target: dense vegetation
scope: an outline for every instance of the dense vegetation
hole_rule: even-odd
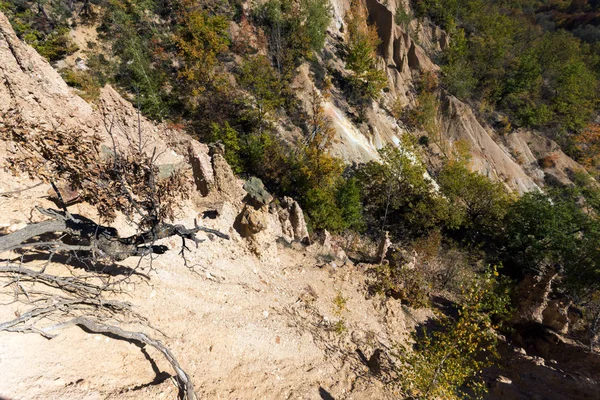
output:
[[[597,108],[598,82],[598,47],[582,42],[570,32],[536,22],[534,9],[544,5],[533,2],[493,2],[482,0],[417,0],[414,4],[417,17],[429,16],[435,22],[448,30],[452,39],[450,46],[443,54],[442,81],[445,87],[460,98],[478,100],[483,110],[499,109],[505,111],[517,125],[544,128],[555,137],[580,131],[590,122]]]

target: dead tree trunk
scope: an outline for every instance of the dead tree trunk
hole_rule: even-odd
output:
[[[121,261],[132,256],[142,256],[154,253],[163,254],[167,247],[153,244],[158,240],[173,236],[178,236],[192,241],[197,244],[203,241],[194,235],[200,231],[210,233],[222,238],[229,239],[229,236],[218,231],[197,225],[193,228],[188,229],[181,225],[174,225],[161,222],[149,230],[129,237],[120,237],[116,229],[100,225],[82,216],[74,216],[68,213],[49,209],[37,208],[41,213],[53,218],[47,221],[31,224],[16,232],[0,237],[0,253],[21,248],[34,247],[54,248],[59,251],[87,251],[100,258],[109,258],[116,261]],[[66,234],[78,244],[73,245],[65,243],[62,239],[47,241],[30,241],[35,238],[43,235],[52,234]]]

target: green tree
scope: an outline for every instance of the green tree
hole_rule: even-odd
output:
[[[279,107],[283,105],[283,99],[281,96],[282,85],[268,59],[264,56],[258,55],[248,58],[244,61],[239,70],[237,76],[238,82],[242,88],[248,91],[253,97],[247,100],[250,102],[250,108],[247,112],[247,117],[254,121],[254,125],[260,133],[269,125],[268,114],[274,113]]]
[[[413,19],[413,17],[409,10],[408,12],[402,3],[399,3],[396,9],[396,11],[394,17],[394,21],[397,25],[401,26],[406,30]]]
[[[182,68],[178,71],[179,85],[186,90],[180,91],[179,95],[185,98],[192,109],[198,96],[203,94],[207,87],[214,84],[216,77],[217,57],[227,49],[229,42],[227,32],[229,26],[228,22],[223,16],[211,15],[206,11],[197,7],[193,0],[180,0],[177,24],[173,39],[177,52],[178,57],[183,61]]]
[[[436,194],[431,181],[426,175],[426,169],[416,155],[413,142],[410,137],[405,135],[400,146],[396,147],[389,145],[379,150],[381,162],[372,161],[359,167],[357,174],[362,190],[365,208],[365,214],[369,226],[376,227],[382,231],[389,230],[399,238],[407,234],[416,235],[424,234],[446,218],[447,210],[447,205],[444,199]]]
[[[502,241],[506,247],[502,255],[506,264],[515,275],[533,271],[543,271],[549,268],[561,273],[561,285],[573,299],[583,299],[599,288],[597,284],[600,274],[600,221],[595,213],[588,213],[579,205],[583,201],[580,190],[568,188],[551,192],[551,196],[540,193],[528,193],[511,206],[506,217],[506,230]]]
[[[301,0],[301,14],[303,15],[305,27],[312,50],[319,52],[323,48],[325,41],[327,30],[331,22],[332,12],[331,6],[328,0]]]
[[[361,227],[362,221],[362,216],[360,212],[360,194],[355,180],[347,180],[343,178],[344,165],[342,160],[330,155],[329,151],[334,140],[335,131],[331,125],[331,120],[325,113],[323,106],[323,99],[316,89],[312,90],[310,116],[308,123],[309,133],[304,143],[296,157],[297,163],[295,183],[298,191],[298,195],[306,206],[306,211],[313,228],[324,228],[335,232],[350,228],[357,229]]]
[[[470,98],[477,85],[477,79],[474,71],[468,59],[468,42],[464,30],[459,28],[455,30],[452,35],[452,39],[448,48],[444,53],[444,63],[442,66],[442,82],[449,92],[461,99]]]
[[[500,229],[511,202],[511,198],[502,182],[495,182],[479,173],[470,171],[465,162],[455,161],[449,161],[444,165],[437,179],[441,192],[449,200],[450,210],[447,225],[452,229],[459,229],[463,231],[473,240],[481,240],[494,234]]]
[[[339,187],[336,194],[336,201],[341,211],[344,228],[358,231],[362,231],[365,227],[365,222],[364,224],[362,201],[359,184],[354,176],[345,180]]]
[[[263,26],[269,42],[269,52],[280,78],[284,81],[290,81],[294,76],[294,71],[302,61],[310,57],[312,51],[320,51],[324,45],[327,29],[331,21],[331,6],[327,0],[269,0],[256,8],[253,15],[258,24]]]
[[[378,98],[382,89],[387,85],[387,79],[385,73],[377,68],[376,64],[377,56],[377,47],[380,43],[376,28],[377,27],[367,24],[367,16],[365,7],[361,0],[352,0],[350,9],[346,15],[347,32],[346,37],[347,54],[346,59],[346,65],[354,74],[349,78],[357,101],[363,108],[365,102]]]

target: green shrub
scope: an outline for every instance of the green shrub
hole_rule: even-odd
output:
[[[396,14],[395,12],[394,20],[396,24],[401,26],[405,29],[406,29],[412,20],[413,18],[412,14],[403,7],[405,6],[401,3],[400,2],[396,9]]]
[[[79,90],[81,97],[88,101],[93,101],[99,97],[101,85],[95,77],[87,71],[76,71],[69,69],[63,69],[59,71],[66,84]]]
[[[6,12],[17,35],[23,40],[30,45],[41,55],[50,61],[58,61],[78,50],[78,48],[71,40],[69,34],[70,29],[67,24],[67,15],[63,15],[57,11],[61,11],[57,5],[51,4],[52,12],[48,13],[39,11],[39,3],[26,1],[20,2],[5,2],[2,7]],[[35,8],[38,12],[33,12]]]
[[[374,275],[374,281],[370,283],[370,291],[401,301],[409,306],[413,308],[425,308],[430,306],[431,282],[427,280],[425,276],[420,269],[410,268],[392,259],[391,262],[378,265],[370,272]]]
[[[496,350],[497,339],[495,332],[497,320],[508,315],[509,293],[508,287],[497,280],[498,272],[492,267],[484,276],[471,284],[465,289],[457,318],[441,317],[437,319],[440,328],[432,331],[425,330],[422,335],[413,334],[414,350],[405,344],[400,345],[398,379],[400,386],[406,395],[425,400],[448,399],[481,398],[487,390],[485,383],[481,377],[482,369],[491,365],[498,356]]]
[[[422,91],[417,98],[417,106],[414,108],[407,111],[405,120],[408,125],[418,129],[421,129],[427,132],[431,137],[436,138],[438,137],[437,115],[439,106],[439,102],[435,93],[428,91]]]
[[[499,107],[510,116],[512,120],[522,126],[551,128],[554,133],[578,132],[591,120],[597,107],[598,81],[598,54],[567,31],[544,31],[522,12],[518,5],[502,5],[481,0],[468,0],[459,4],[456,0],[419,0],[414,4],[418,16],[428,16],[447,30],[451,38],[449,46],[444,50],[442,61],[442,83],[445,88],[461,99],[474,99],[487,104],[491,108]]]
[[[243,162],[241,152],[242,148],[239,136],[236,130],[231,127],[227,121],[223,126],[215,123],[211,123],[211,141],[221,141],[225,147],[225,157],[232,169],[234,173],[239,174],[243,172],[244,170]]]
[[[380,150],[381,162],[373,161],[360,166],[357,171],[357,178],[361,186],[365,203],[364,213],[368,225],[373,229],[388,230],[397,237],[418,236],[426,233],[447,218],[447,205],[445,199],[435,194],[431,180],[425,177],[426,172],[425,168],[417,156],[411,138],[405,135],[399,147],[387,146]]]
[[[47,35],[40,37],[32,33],[24,36],[24,40],[30,44],[44,57],[51,61],[57,61],[62,59],[78,50],[77,45],[73,43],[69,36],[69,29],[66,27],[62,27]],[[37,38],[34,40],[28,41],[32,36]]]

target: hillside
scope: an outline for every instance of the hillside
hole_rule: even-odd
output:
[[[432,16],[399,20],[400,10],[416,13],[415,5],[376,2],[306,2],[298,6],[203,3],[199,9],[186,0],[146,8],[141,2],[75,3],[80,10],[64,20],[50,5],[34,19],[24,5],[1,1],[0,28],[0,178],[0,399],[226,398],[313,398],[318,399],[469,398],[482,388],[487,399],[590,399],[598,392],[600,364],[598,352],[599,194],[591,165],[548,125],[519,126],[509,110],[483,111],[478,97],[459,99],[444,86],[444,57],[455,37],[432,22]],[[52,22],[31,46],[22,41],[46,16]],[[331,17],[319,26],[311,25],[325,8]],[[353,59],[353,43],[368,49]]]

